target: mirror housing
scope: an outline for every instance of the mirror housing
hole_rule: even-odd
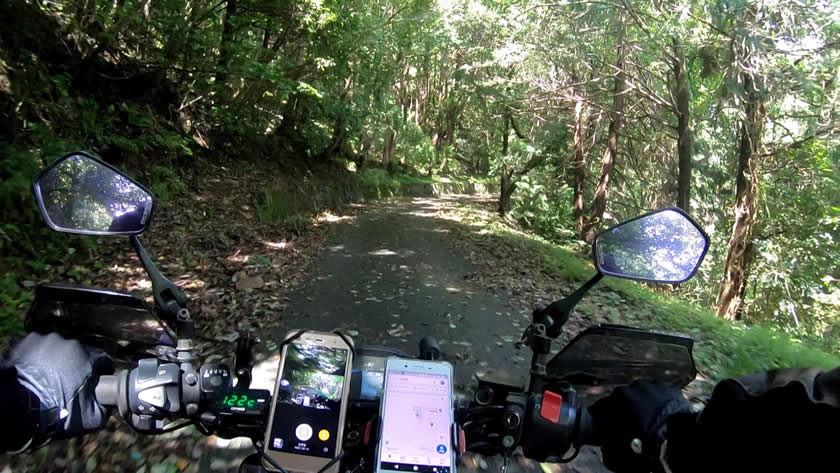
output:
[[[636,217],[605,230],[597,235],[593,244],[594,265],[601,274],[620,278],[659,283],[681,283],[693,277],[705,257],[709,244],[709,237],[703,230],[687,213],[677,208],[665,208]]]
[[[54,230],[67,233],[107,236],[114,235],[135,235],[145,231],[151,220],[154,199],[148,190],[128,177],[112,166],[85,152],[73,152],[57,160],[41,172],[34,180],[33,189],[41,213],[48,226]]]

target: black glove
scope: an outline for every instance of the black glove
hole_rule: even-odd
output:
[[[659,459],[667,418],[673,414],[691,412],[691,407],[679,390],[664,385],[641,381],[637,381],[630,385],[617,389],[607,397],[598,401],[588,409],[597,430],[601,433],[602,449],[604,464],[612,471],[623,473],[648,473],[652,471],[661,471]]]
[[[840,423],[840,368],[824,373],[818,369],[782,369],[719,382],[704,410],[693,416],[674,415],[669,419],[667,429],[668,441],[666,457],[670,469],[675,473],[744,472],[795,472],[837,471],[837,427]]]
[[[33,436],[27,448],[35,448],[52,439],[62,439],[84,434],[102,427],[108,419],[109,413],[95,401],[94,391],[100,375],[113,373],[113,366],[109,357],[102,351],[96,348],[86,347],[74,340],[67,340],[56,334],[42,335],[34,333],[28,335],[11,349],[8,360],[15,368],[20,385],[34,396],[30,404],[29,421],[38,424],[32,431]]]

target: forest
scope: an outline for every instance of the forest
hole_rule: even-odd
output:
[[[44,228],[31,197],[31,180],[41,167],[72,149],[87,149],[142,176],[161,200],[175,199],[207,165],[254,166],[253,181],[270,172],[294,186],[309,175],[342,177],[354,174],[369,180],[477,179],[487,183],[498,198],[498,214],[547,240],[582,249],[605,227],[653,209],[678,206],[691,214],[711,237],[711,248],[696,279],[665,291],[712,310],[721,318],[768,326],[830,351],[840,348],[840,176],[840,83],[840,9],[834,0],[353,0],[16,0],[0,5],[0,176],[3,325],[4,330],[20,330],[21,305],[30,298],[29,274],[46,274],[49,263],[66,255],[65,243]],[[242,197],[257,206],[274,205],[263,195]],[[79,239],[79,254],[96,244]]]

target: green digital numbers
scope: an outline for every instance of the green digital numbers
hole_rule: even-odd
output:
[[[252,408],[256,406],[256,400],[248,397],[250,396],[243,394],[231,394],[229,395],[225,395],[221,403],[223,406],[232,407],[245,407]]]

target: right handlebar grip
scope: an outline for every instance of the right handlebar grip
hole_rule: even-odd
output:
[[[117,373],[116,375],[106,375],[100,376],[99,381],[95,389],[95,397],[97,402],[104,407],[116,407],[118,402],[119,392],[119,381],[120,377]]]
[[[578,432],[577,439],[578,443],[599,447],[603,445],[603,435],[598,425],[589,413],[588,408],[584,407],[580,408]]]

